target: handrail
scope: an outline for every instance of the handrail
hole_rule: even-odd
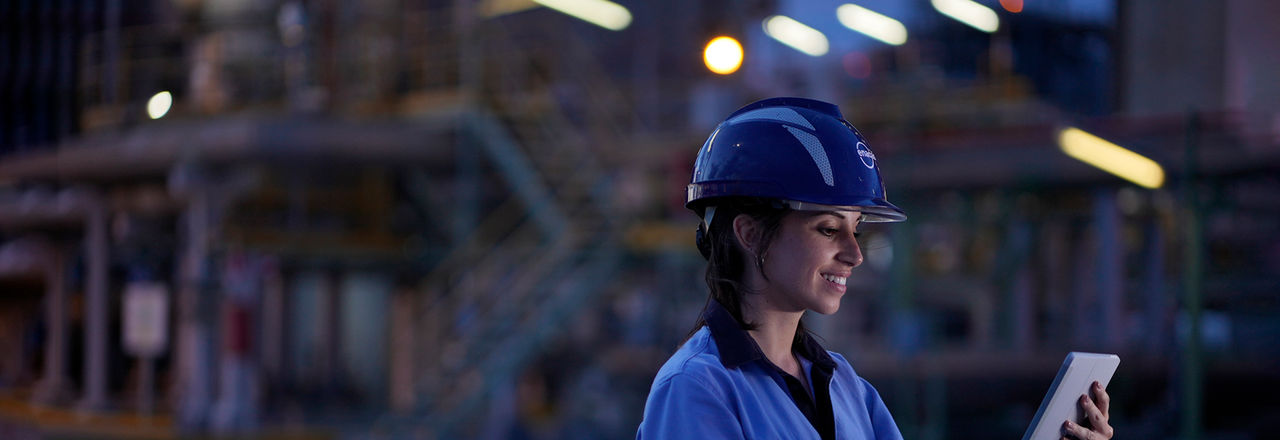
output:
[[[530,248],[518,245],[521,234],[527,239],[536,222],[523,222],[500,246],[474,262],[466,281],[454,284],[459,290],[450,293],[451,301],[438,306],[457,307],[470,301],[469,315],[482,326],[466,334],[449,336],[462,350],[450,353],[455,362],[426,377],[420,392],[417,421],[443,433],[470,415],[465,409],[487,398],[495,382],[512,375],[533,355],[535,345],[557,331],[544,321],[548,318],[524,319],[520,316],[557,316],[587,304],[583,296],[594,290],[594,282],[582,282],[567,304],[551,285],[554,274],[591,272],[593,266],[616,260],[587,257],[589,249],[617,249],[621,233],[613,228],[614,220],[608,214],[609,199],[593,189],[608,181],[609,164],[598,155],[609,150],[592,147],[592,139],[624,137],[623,124],[600,122],[611,115],[592,114],[589,126],[602,128],[593,133],[574,125],[550,93],[548,78],[538,77],[537,69],[521,70],[522,63],[534,63],[527,54],[539,52],[524,41],[516,45],[511,35],[499,29],[486,30],[485,48],[496,52],[521,54],[508,62],[517,68],[479,73],[487,80],[482,82],[481,95],[513,123],[512,132],[531,164],[540,174],[570,227],[559,239]],[[477,365],[488,365],[490,372],[475,380],[456,380]],[[496,267],[512,260],[526,262],[517,268]],[[521,353],[503,353],[519,346]],[[498,129],[485,123],[481,130]],[[513,179],[524,182],[533,176]],[[512,276],[500,277],[504,271]]]

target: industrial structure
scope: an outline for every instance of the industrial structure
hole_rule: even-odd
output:
[[[835,101],[872,144],[882,164],[890,199],[911,214],[910,222],[865,231],[866,264],[855,272],[840,312],[809,324],[879,389],[907,438],[966,438],[979,427],[999,438],[1021,434],[1066,351],[1113,351],[1123,360],[1111,387],[1114,426],[1128,438],[1256,438],[1279,429],[1280,398],[1256,392],[1280,384],[1280,171],[1280,6],[1266,0],[1166,1],[982,1],[1000,21],[995,30],[957,21],[938,0],[857,2],[901,21],[901,40],[836,26],[838,2],[621,0],[615,20],[589,23],[557,2],[516,0],[7,1],[0,50],[0,437],[170,438],[212,435],[315,438],[632,438],[653,373],[685,337],[705,299],[702,259],[692,247],[695,219],[682,206],[695,151],[720,118],[752,99],[783,94]],[[1165,178],[1153,187],[1140,186],[1068,155],[1058,145],[1065,127],[1076,127],[1155,161]],[[812,24],[824,38],[822,54],[804,53],[769,23],[779,15]],[[720,35],[741,41],[740,67],[714,73],[702,64],[705,45]]]

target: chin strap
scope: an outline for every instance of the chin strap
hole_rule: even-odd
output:
[[[699,225],[696,232],[695,239],[696,245],[703,258],[709,261],[711,252],[711,245],[707,236],[716,211],[716,206],[709,206],[704,209],[703,221]]]
[[[700,253],[705,259],[709,261],[711,250],[711,245],[706,236],[706,233],[703,224],[699,224],[697,229],[695,238],[697,247]]]

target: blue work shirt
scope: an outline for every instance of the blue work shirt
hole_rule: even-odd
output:
[[[643,419],[637,432],[637,439],[685,439],[706,440],[735,438],[746,439],[902,439],[901,434],[878,393],[867,381],[858,376],[845,358],[837,353],[827,351],[807,334],[798,335],[792,350],[801,356],[813,395],[792,396],[804,390],[796,381],[768,360],[753,339],[722,306],[712,300],[704,316],[705,326],[698,330],[662,367],[655,378],[646,403]],[[821,435],[817,426],[832,426],[834,431]],[[802,406],[811,411],[807,416]]]

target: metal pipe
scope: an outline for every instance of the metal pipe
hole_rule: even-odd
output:
[[[212,338],[206,311],[201,302],[202,281],[206,278],[205,263],[208,256],[208,238],[210,226],[210,197],[207,191],[200,191],[189,188],[180,188],[185,192],[190,191],[188,207],[180,222],[185,240],[177,275],[178,281],[177,311],[179,324],[176,350],[177,386],[173,387],[174,401],[179,402],[177,423],[180,430],[189,432],[204,428],[209,409],[212,391],[212,372],[210,371]]]
[[[84,238],[87,272],[84,289],[86,294],[84,335],[85,347],[83,370],[84,380],[84,395],[79,407],[84,410],[97,411],[104,409],[107,405],[107,369],[110,303],[108,290],[109,248],[107,233],[107,223],[108,215],[105,205],[96,196],[86,195],[74,200],[85,208]]]
[[[61,253],[57,250],[44,245],[30,242],[15,242],[7,246],[9,250],[15,253],[28,255],[28,263],[33,262],[43,269],[45,280],[45,312],[46,330],[44,371],[33,396],[35,402],[43,404],[54,404],[69,392],[69,381],[65,374],[67,363],[67,316],[63,261]]]

